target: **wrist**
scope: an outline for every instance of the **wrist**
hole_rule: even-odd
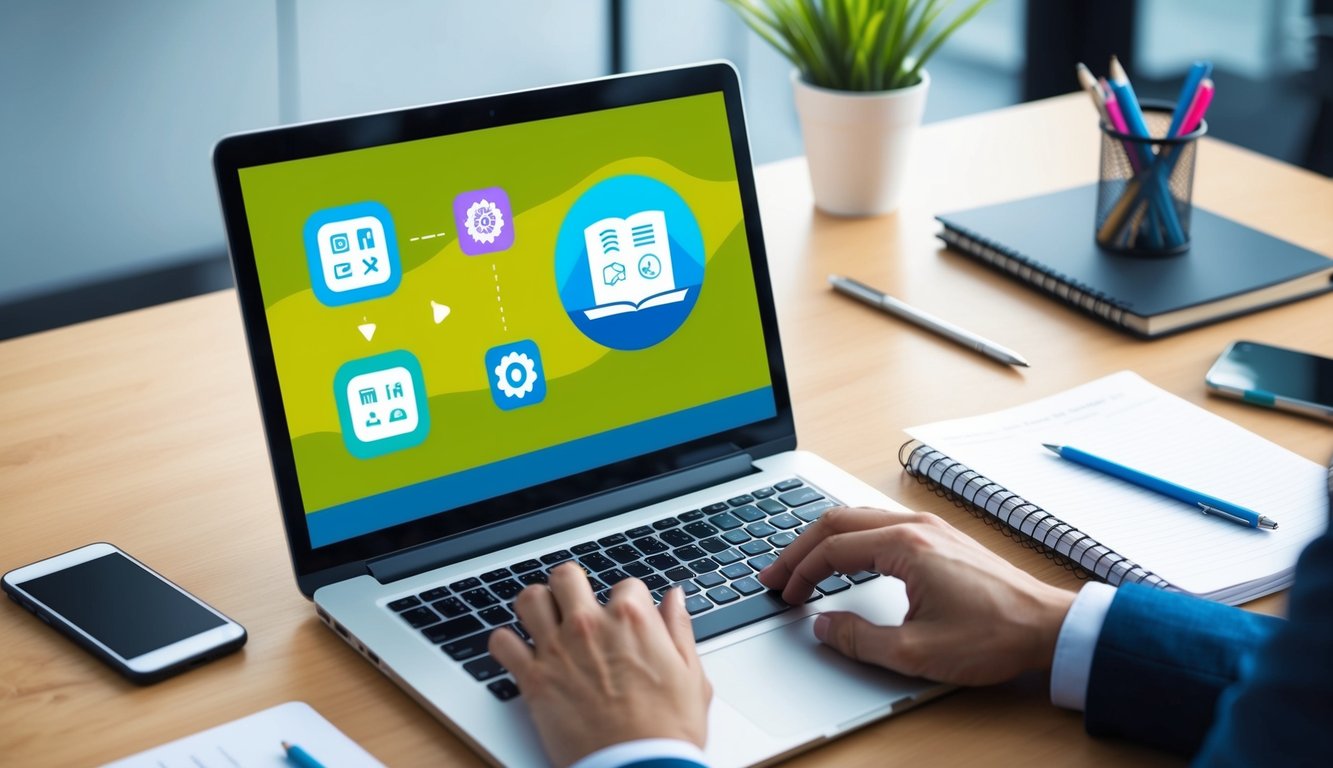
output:
[[[1052,587],[1047,587],[1037,594],[1031,629],[1033,633],[1032,655],[1029,664],[1029,668],[1041,671],[1049,671],[1052,666],[1061,629],[1076,596],[1073,591]]]

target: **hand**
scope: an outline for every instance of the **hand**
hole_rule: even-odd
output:
[[[514,608],[533,641],[532,649],[511,630],[494,631],[489,642],[492,656],[512,673],[529,707],[542,741],[554,765],[562,767],[607,746],[641,738],[672,738],[704,746],[712,690],[703,673],[681,589],[671,589],[657,610],[646,587],[635,578],[616,583],[605,608],[597,602],[582,568],[569,562],[551,571],[549,586],[530,586],[519,595]]]
[[[814,585],[834,572],[853,573],[867,569],[905,581],[910,606],[902,627],[881,627],[847,612],[827,612],[815,621],[814,632],[819,639],[849,657],[910,675],[958,685],[986,685],[1010,679],[1029,669],[1050,669],[1058,633],[1075,594],[1046,584],[1027,574],[933,515],[861,508],[829,510],[758,576],[767,587],[782,590],[785,600],[798,605],[810,596]]]

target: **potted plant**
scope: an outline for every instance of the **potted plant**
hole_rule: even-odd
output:
[[[897,207],[904,167],[914,133],[921,122],[930,79],[924,65],[943,43],[990,0],[976,0],[951,19],[942,18],[953,0],[725,0],[755,32],[793,63],[792,83],[808,161],[816,206],[831,214],[847,216],[875,215],[892,211]]]

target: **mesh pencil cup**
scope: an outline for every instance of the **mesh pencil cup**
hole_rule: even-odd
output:
[[[1165,138],[1173,114],[1168,106],[1144,106],[1144,118],[1152,137],[1146,138],[1121,133],[1105,123],[1101,124],[1101,155],[1095,226],[1095,240],[1103,249],[1131,255],[1153,257],[1177,255],[1189,250],[1193,180],[1198,138],[1206,134],[1206,120],[1188,135]]]

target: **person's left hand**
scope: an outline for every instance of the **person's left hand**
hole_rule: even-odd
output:
[[[512,673],[528,704],[546,752],[556,766],[566,766],[600,749],[623,742],[647,738],[667,738],[687,741],[702,748],[706,740],[707,710],[713,693],[698,656],[681,589],[671,589],[657,610],[646,587],[636,579],[627,579],[613,586],[611,599],[604,608],[597,602],[582,569],[571,562],[552,570],[549,586],[530,586],[519,595],[514,609],[533,641],[531,649],[511,630],[495,631],[490,638],[490,650],[495,659]]]

